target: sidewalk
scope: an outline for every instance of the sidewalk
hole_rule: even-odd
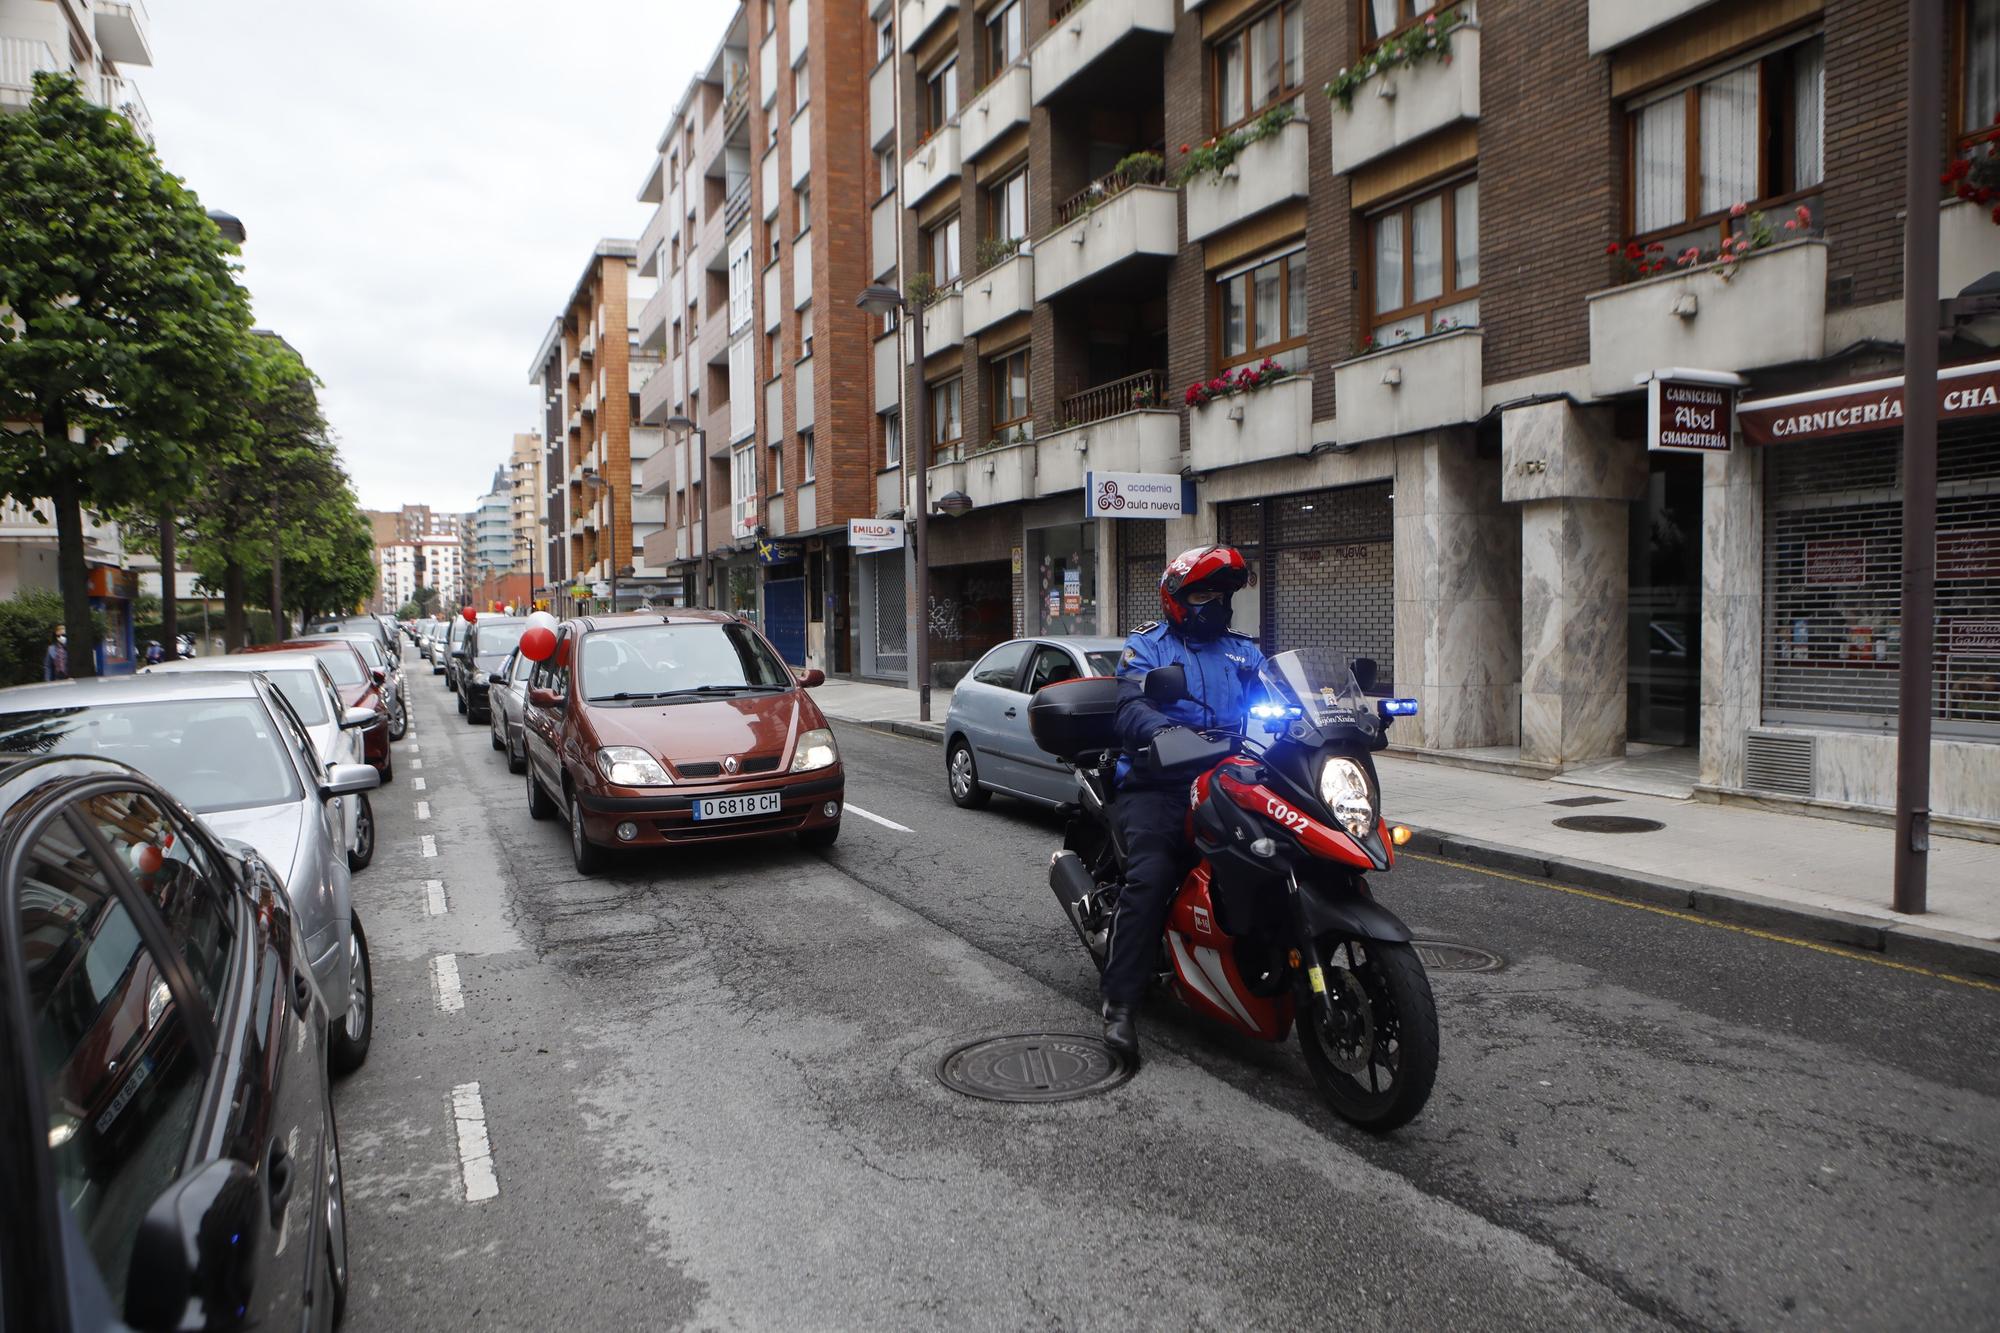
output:
[[[1419,832],[1410,850],[1898,957],[1922,965],[2000,977],[2000,845],[1934,836],[1930,858],[1928,915],[1904,918],[1890,910],[1892,832],[1885,828],[1767,810],[1588,787],[1573,773],[1560,782],[1449,766],[1388,753],[1377,757],[1388,817]],[[933,690],[931,724],[918,723],[916,694],[905,688],[831,680],[814,695],[831,720],[940,742],[951,691]],[[1579,815],[1610,815],[1657,821],[1663,828],[1636,833],[1598,833],[1559,828],[1553,821]]]

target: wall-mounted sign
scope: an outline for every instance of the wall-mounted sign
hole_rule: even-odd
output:
[[[770,565],[788,563],[800,560],[803,555],[803,546],[797,542],[784,542],[764,539],[760,539],[755,547],[759,564]]]
[[[1731,444],[1736,390],[1729,387],[1655,377],[1647,383],[1648,447],[1653,452],[1704,453],[1728,452]]]
[[[1104,472],[1086,472],[1086,518],[1168,518],[1194,513],[1194,482],[1175,474]]]
[[[876,553],[901,549],[905,541],[905,524],[901,519],[853,518],[848,521],[848,541],[850,548],[863,553]]]
[[[1738,427],[1746,444],[1760,445],[1833,438],[1884,431],[1901,431],[1904,415],[1904,388],[1901,376],[1744,402],[1738,408]],[[1939,424],[2000,414],[2000,362],[1983,362],[1940,369],[1937,387]]]

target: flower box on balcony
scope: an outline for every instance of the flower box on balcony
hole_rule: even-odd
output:
[[[1313,378],[1296,374],[1255,389],[1220,396],[1189,410],[1190,434],[1190,466],[1198,473],[1252,462],[1301,456],[1310,452]]]
[[[954,290],[935,299],[921,314],[925,355],[927,359],[958,347],[964,341],[965,331],[963,312],[964,297],[960,291]],[[906,361],[915,362],[915,339],[909,339]]]
[[[904,165],[903,182],[905,207],[915,207],[939,189],[958,180],[961,171],[960,130],[956,123],[940,128],[915,150]]]
[[[1124,472],[1173,473],[1179,471],[1181,449],[1178,413],[1170,410],[1141,408],[1064,430],[1036,440],[1036,494],[1044,497],[1082,489],[1086,472]]]
[[[2000,227],[1991,219],[1990,210],[1969,200],[1955,199],[1940,204],[1940,256],[1939,297],[1944,300],[1955,297],[1972,283],[2000,268]]]
[[[1479,119],[1480,111],[1480,32],[1475,23],[1465,23],[1450,31],[1448,55],[1380,70],[1355,89],[1349,110],[1334,102],[1328,135],[1332,169],[1344,174],[1458,121]]]
[[[1639,378],[1663,367],[1694,367],[1719,371],[1739,371],[1821,358],[1825,350],[1826,242],[1816,238],[1781,243],[1753,252],[1730,266],[1711,264],[1639,280],[1588,296],[1592,393],[1605,396],[1631,391]]]
[[[1335,440],[1342,445],[1474,422],[1482,413],[1483,334],[1479,328],[1462,328],[1373,350],[1335,366]]]
[[[1278,205],[1307,197],[1309,185],[1308,129],[1305,121],[1293,120],[1270,136],[1244,146],[1238,158],[1217,177],[1203,173],[1190,178],[1185,186],[1188,240],[1200,240]]]
[[[1024,63],[1014,65],[998,76],[967,105],[959,116],[961,160],[972,161],[1005,132],[1029,122],[1031,74],[1029,65]]]
[[[1172,257],[1178,251],[1178,190],[1157,185],[1131,185],[1095,206],[1034,244],[1036,299],[1042,302],[1085,280],[1139,256]]]
[[[1006,319],[1032,311],[1035,300],[1034,259],[1025,250],[964,282],[963,333],[973,336]]]
[[[1033,75],[1033,102],[1040,105],[1131,36],[1143,33],[1163,38],[1172,36],[1175,24],[1176,0],[1088,0],[1059,15],[1053,25],[1029,52]]]

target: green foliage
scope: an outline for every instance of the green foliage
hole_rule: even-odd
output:
[[[1410,66],[1429,60],[1437,60],[1447,65],[1451,63],[1450,34],[1469,20],[1462,10],[1454,8],[1427,16],[1424,21],[1379,44],[1354,66],[1343,68],[1325,87],[1325,94],[1347,111],[1352,110],[1354,96],[1361,85],[1379,72],[1401,66]]]
[[[59,593],[44,589],[30,589],[0,603],[0,687],[41,681],[43,657],[50,642],[53,627],[64,620],[62,599]],[[102,613],[92,612],[92,641],[101,641],[108,630]],[[78,639],[72,634],[70,641],[72,660],[81,650],[77,648]]]
[[[905,298],[909,305],[918,310],[926,309],[940,297],[941,293],[932,275],[928,272],[918,272],[911,277],[906,287]]]
[[[1173,183],[1179,185],[1205,174],[1219,180],[1247,146],[1276,134],[1296,118],[1296,110],[1290,101],[1271,108],[1257,118],[1229,133],[1212,139],[1197,147],[1182,146],[1184,160],[1174,175]]]
[[[1121,181],[1124,186],[1155,183],[1162,179],[1164,171],[1164,162],[1161,154],[1146,149],[1126,155],[1115,164],[1110,176]]]
[[[200,655],[211,656],[217,652],[209,638],[222,635],[221,615],[210,612],[208,637],[203,634],[202,603],[198,600],[183,599],[178,602],[179,632],[194,637]],[[246,611],[248,642],[254,644],[275,642],[276,638],[268,611],[261,608],[252,608]],[[148,639],[157,639],[166,643],[162,622],[156,613],[151,616],[139,616],[135,611],[134,622],[135,639],[141,654]]]
[[[975,259],[975,273],[983,273],[1017,255],[1025,241],[1022,237],[1009,237],[987,236],[978,243]]]

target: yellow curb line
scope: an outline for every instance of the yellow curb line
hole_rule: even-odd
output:
[[[1599,902],[1643,911],[1681,921],[1721,929],[1763,940],[1782,943],[1844,959],[1936,979],[2000,995],[2000,985],[1880,957],[1861,951],[1825,944],[1612,895],[1427,854],[1404,853],[1412,859],[1473,872]]]

